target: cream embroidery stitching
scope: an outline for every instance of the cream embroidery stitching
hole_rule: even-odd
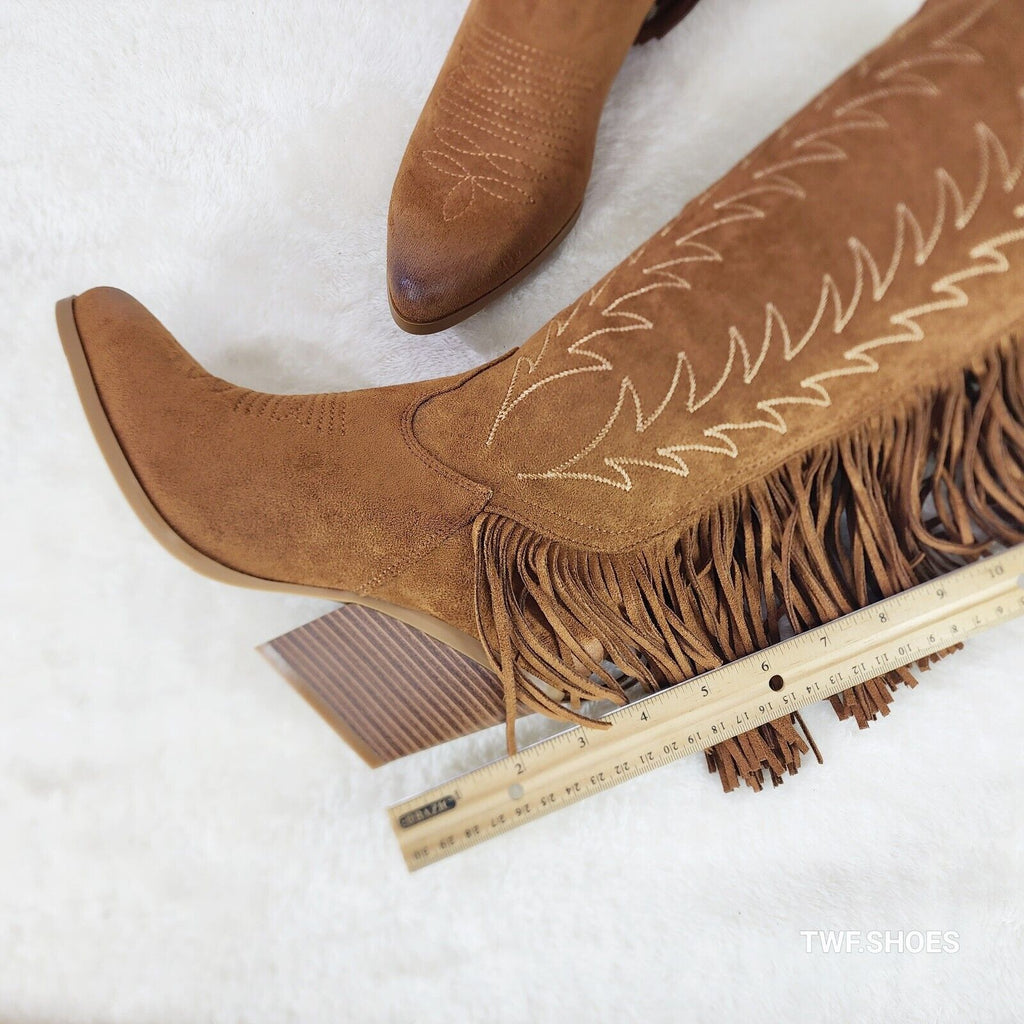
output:
[[[542,166],[545,161],[570,159],[575,145],[579,106],[593,85],[574,60],[547,55],[485,26],[474,27],[467,41],[463,60],[449,72],[436,103],[450,123],[432,128],[435,147],[422,151],[423,160],[437,172],[453,181],[442,206],[442,217],[447,223],[466,214],[482,194],[503,202],[530,206],[536,202],[533,185],[547,177]],[[495,146],[500,142],[515,152],[500,152]]]
[[[709,206],[714,219],[689,231],[673,243],[688,254],[644,267],[640,273],[657,278],[652,283],[611,300],[598,315],[617,321],[612,325],[598,327],[571,343],[564,354],[586,357],[590,362],[550,373],[513,394],[522,376],[531,377],[540,366],[551,336],[550,325],[541,351],[536,357],[520,356],[514,365],[509,385],[484,444],[490,448],[501,425],[521,402],[549,384],[581,373],[608,372],[615,368],[610,359],[586,346],[601,336],[656,328],[653,320],[643,314],[619,308],[634,298],[659,288],[691,289],[690,283],[671,269],[687,263],[725,262],[720,250],[696,239],[730,224],[766,218],[766,211],[750,201],[762,195],[779,194],[799,200],[806,198],[806,190],[781,171],[812,164],[828,164],[849,159],[848,152],[830,139],[847,131],[889,130],[889,122],[880,113],[862,109],[867,104],[895,96],[937,97],[942,93],[938,86],[910,69],[933,63],[976,64],[985,62],[981,52],[957,40],[1000,0],[989,0],[929,43],[923,53],[887,66],[874,73],[869,91],[834,108],[832,118],[843,118],[843,123],[831,124],[799,137],[789,145],[797,155],[752,173],[752,185]],[[593,305],[621,267],[614,270],[593,289],[588,305]],[[647,252],[650,242],[638,249],[622,266],[634,266]],[[662,239],[676,229],[682,213],[656,236]],[[564,323],[571,321],[579,307],[577,303]],[[729,360],[734,359],[735,351],[731,344]],[[878,83],[890,83],[877,89]]]
[[[928,314],[964,308],[971,298],[959,285],[975,278],[1009,271],[1011,264],[1001,249],[1024,239],[1024,228],[1003,232],[969,249],[971,265],[935,280],[930,290],[943,298],[890,315],[889,324],[903,331],[875,338],[848,349],[842,356],[844,365],[803,378],[799,387],[812,395],[788,395],[758,402],[755,407],[766,417],[744,422],[722,422],[703,431],[703,437],[720,443],[668,445],[655,450],[664,463],[653,458],[607,457],[602,462],[617,475],[612,478],[571,469],[598,447],[611,431],[629,396],[634,404],[636,434],[642,434],[657,420],[676,392],[684,365],[690,382],[686,409],[694,413],[719,391],[733,371],[737,351],[744,365],[743,381],[750,384],[777,335],[782,338],[783,358],[788,362],[797,356],[824,321],[830,308],[833,313],[833,333],[839,335],[855,315],[868,289],[874,303],[884,299],[904,259],[908,240],[912,242],[913,263],[921,268],[931,256],[949,224],[958,233],[970,225],[993,181],[993,162],[1004,193],[1012,193],[1024,174],[1024,146],[1013,164],[1001,142],[988,126],[980,122],[975,128],[980,167],[977,185],[967,202],[955,179],[942,167],[935,171],[938,198],[934,224],[927,237],[912,210],[902,201],[895,207],[896,233],[893,254],[884,275],[869,249],[856,237],[847,241],[855,267],[854,291],[846,307],[832,274],[824,274],[818,308],[807,331],[794,346],[786,320],[772,302],[766,306],[766,331],[757,360],[752,365],[746,341],[735,327],[731,328],[729,353],[723,374],[702,399],[696,399],[696,376],[684,351],[678,355],[674,377],[665,397],[651,414],[644,418],[641,400],[628,376],[623,378],[613,413],[598,433],[578,454],[545,472],[517,474],[520,479],[575,479],[602,483],[629,492],[634,482],[626,466],[647,467],[687,477],[691,469],[681,453],[700,452],[737,458],[740,450],[731,433],[767,428],[783,436],[789,428],[778,408],[790,405],[832,406],[831,394],[823,384],[832,379],[877,372],[882,366],[868,353],[886,346],[919,342],[926,336],[918,320]],[[1024,219],[1024,206],[1016,206],[1013,215]],[[1024,87],[1018,91],[1024,114]]]

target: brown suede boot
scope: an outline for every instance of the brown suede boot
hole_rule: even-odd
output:
[[[665,32],[696,4],[696,0],[664,0],[652,8],[651,0],[564,0],[544,4],[531,0],[472,0],[445,62],[412,135],[394,185],[388,220],[388,289],[391,309],[398,326],[415,333],[437,332],[462,320],[502,293],[559,243],[577,219],[590,172],[599,118],[608,91],[631,44]]]
[[[92,425],[129,499],[161,540],[193,566],[227,581],[293,590],[374,606],[493,666],[504,687],[510,734],[517,705],[579,720],[581,700],[625,697],[607,662],[653,689],[771,644],[784,620],[799,631],[942,573],[998,544],[1024,541],[1024,207],[1024,6],[1017,0],[931,0],[920,13],[521,348],[481,368],[453,378],[345,394],[282,396],[244,390],[205,373],[139,303],[119,291],[97,288],[59,306],[61,333]],[[727,786],[793,771],[808,747],[787,715],[710,752]],[[862,725],[882,713],[908,672],[900,670],[852,686],[833,704]],[[399,723],[404,712],[382,679],[367,684],[382,718]],[[466,721],[449,690],[436,690],[437,716]]]

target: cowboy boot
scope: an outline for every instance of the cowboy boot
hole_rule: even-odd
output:
[[[436,332],[463,320],[510,287],[563,239],[578,217],[591,166],[599,118],[608,91],[632,42],[663,34],[696,4],[696,0],[628,0],[610,4],[592,0],[539,4],[532,0],[472,0],[434,87],[413,132],[394,185],[388,220],[388,290],[391,309],[398,326],[415,333]]]
[[[1016,0],[930,0],[923,10],[522,347],[480,368],[446,379],[338,394],[279,396],[238,388],[203,371],[144,307],[120,291],[98,288],[59,305],[61,334],[92,426],[128,497],[158,538],[193,566],[225,581],[306,593],[370,606],[491,666],[502,685],[511,745],[517,705],[567,720],[587,721],[585,700],[626,698],[609,663],[653,690],[773,643],[783,622],[800,631],[933,577],[1002,544],[1024,540],[1024,262],[1024,7]],[[712,748],[709,757],[728,787],[793,771],[808,748],[792,715]],[[832,703],[862,725],[888,710],[894,688],[912,678],[903,668],[853,685]],[[421,697],[457,732],[467,718],[452,695],[423,678]],[[404,710],[384,677],[367,685],[366,703],[382,718],[400,724]],[[430,742],[431,720],[394,725]],[[393,676],[416,670],[396,657]]]

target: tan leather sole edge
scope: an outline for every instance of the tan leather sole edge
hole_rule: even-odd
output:
[[[474,301],[446,316],[435,321],[421,322],[409,320],[397,310],[389,286],[387,290],[390,311],[396,324],[407,333],[421,335],[437,333],[463,321],[503,295],[539,266],[561,243],[573,228],[579,217],[582,209],[582,201],[557,234],[522,267],[511,276]]]
[[[56,303],[57,328],[88,423],[114,478],[132,509],[157,541],[171,554],[197,572],[214,580],[242,587],[301,595],[372,608],[419,630],[487,668],[491,667],[480,641],[425,613],[399,607],[373,597],[349,592],[264,579],[235,570],[216,561],[195,548],[174,531],[150,500],[128,461],[111,426],[95,384],[74,316],[74,296]]]

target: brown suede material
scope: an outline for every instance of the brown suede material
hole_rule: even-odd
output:
[[[473,578],[474,552],[471,526],[466,526],[458,531],[431,552],[385,582],[377,589],[374,596],[387,600],[401,607],[423,611],[471,636],[476,636],[478,632],[475,613]]]
[[[388,286],[395,309],[407,320],[422,324],[440,320],[485,296],[523,268],[547,246],[569,222],[582,201],[591,166],[598,123],[607,92],[651,4],[649,0],[618,0],[614,4],[584,0],[472,0],[434,87],[413,132],[395,182],[388,219]]]
[[[916,18],[844,76],[578,301],[530,339],[516,355],[421,407],[414,422],[418,438],[454,469],[494,490],[490,506],[536,533],[595,551],[624,551],[693,520],[734,492],[820,441],[836,437],[972,363],[977,347],[1024,316],[1024,136],[1022,129],[1024,5],[1017,0],[932,0]]]
[[[239,388],[205,372],[137,301],[117,289],[97,288],[75,298],[75,318],[100,398],[122,449],[146,493],[172,529],[199,551],[231,568],[260,578],[359,592],[371,590],[443,542],[470,521],[486,500],[487,491],[449,473],[421,449],[407,429],[406,414],[424,394],[437,392],[438,381],[343,394],[279,396]]]
[[[570,542],[586,552],[625,550],[690,521],[814,444],[846,435],[876,412],[899,409],[930,385],[974,364],[990,340],[1024,317],[1024,133],[1022,127],[1024,5],[1017,0],[931,0],[920,15],[841,79],[599,284],[514,353],[462,377],[343,395],[283,397],[246,391],[204,373],[137,302],[110,288],[79,296],[74,311],[97,387],[122,447],[148,495],[173,529],[201,551],[234,568],[262,578],[366,592],[439,615],[468,632],[473,629],[471,595],[480,590],[471,531],[487,516],[503,515],[521,532]]]

